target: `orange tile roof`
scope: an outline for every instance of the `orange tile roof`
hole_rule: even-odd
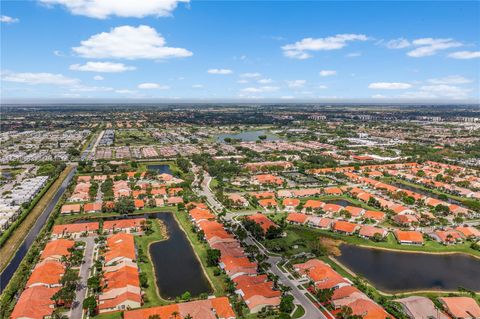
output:
[[[23,318],[42,319],[47,316],[51,315],[54,309],[54,303],[50,298],[60,289],[59,287],[53,288],[49,288],[42,286],[34,286],[23,291],[19,298],[11,315],[11,319]]]
[[[343,192],[340,188],[336,187],[327,187],[329,188],[325,188],[324,191],[326,194],[333,195],[339,195],[343,194]]]
[[[259,205],[263,207],[268,207],[277,206],[277,204],[276,200],[272,198],[267,198],[269,199],[260,199],[258,202]]]
[[[191,210],[190,209],[189,214],[193,220],[198,221],[203,219],[208,220],[215,219],[215,215],[211,213],[209,209],[195,208]]]
[[[466,237],[476,237],[476,238],[480,237],[480,230],[470,226],[466,227],[458,227],[454,229],[461,233]]]
[[[266,233],[269,228],[272,227],[278,227],[276,224],[263,214],[258,213],[256,214],[247,216],[246,218],[253,221],[259,225],[260,225],[263,230],[264,233]]]
[[[54,285],[59,284],[61,278],[65,271],[65,268],[62,263],[52,260],[46,260],[36,265],[27,282],[27,287],[37,284]]]
[[[56,239],[58,240],[54,240],[47,243],[41,255],[40,259],[43,260],[48,258],[53,257],[57,258],[57,256],[69,256],[70,254],[69,249],[73,247],[74,247],[75,243],[73,240],[61,239]]]
[[[340,205],[328,203],[324,205],[322,209],[327,212],[339,212],[344,209],[344,207]]]
[[[322,207],[326,204],[324,202],[317,200],[307,200],[303,207],[306,208],[308,208],[317,209]]]
[[[347,211],[354,217],[360,216],[365,210],[364,209],[360,207],[350,206],[346,206],[344,209]]]
[[[66,205],[62,205],[61,209],[61,213],[64,213],[77,212],[77,213],[81,211],[81,205],[79,204],[64,204]]]
[[[53,228],[52,233],[58,235],[70,233],[81,233],[87,231],[97,231],[99,228],[99,223],[97,222],[89,222],[85,223],[68,224],[60,225],[55,225]]]
[[[172,196],[174,197],[170,197],[167,199],[167,203],[170,204],[176,204],[183,203],[183,199],[182,197]]]
[[[146,224],[146,219],[144,218],[131,218],[133,219],[128,219],[112,220],[104,221],[103,228],[104,230],[108,230],[110,231],[116,229],[124,229],[137,228],[141,227],[145,222]]]
[[[422,243],[423,243],[423,234],[417,231],[406,231],[396,230],[394,233],[397,240],[405,242]]]
[[[143,208],[145,206],[145,202],[144,201],[139,199],[135,199],[134,202],[135,209],[136,208]]]
[[[84,212],[97,211],[101,211],[102,209],[102,202],[95,202],[93,203],[88,203],[84,204],[84,208],[83,206]]]
[[[368,225],[365,225],[360,228],[359,235],[362,236],[368,237],[372,237],[376,234],[379,234],[383,236],[387,233],[386,232],[384,229]]]
[[[477,302],[473,298],[467,297],[442,297],[438,299],[445,305],[445,306],[450,314],[457,318],[480,318],[480,308]]]
[[[358,224],[352,223],[345,221],[337,221],[334,223],[333,230],[344,232],[347,233],[353,233],[359,226]]]
[[[290,213],[287,218],[287,221],[292,222],[300,223],[301,224],[305,223],[308,217],[307,215],[299,213]]]
[[[113,289],[122,288],[129,286],[140,287],[138,269],[133,267],[125,266],[115,271],[105,273],[103,279],[106,285],[102,292],[107,292]]]
[[[364,214],[363,217],[366,218],[374,219],[375,220],[380,221],[384,219],[386,215],[382,212],[376,211],[367,210]]]
[[[135,255],[134,236],[130,234],[124,233],[117,233],[107,239],[107,244],[108,250],[105,254],[105,262],[107,263],[117,258],[127,258],[133,260],[135,259]]]
[[[300,204],[300,200],[299,199],[291,198],[285,198],[283,201],[283,205],[285,206],[289,206],[296,207]]]
[[[126,301],[132,301],[137,302],[139,307],[141,304],[142,299],[141,295],[133,292],[127,291],[118,295],[113,298],[107,299],[102,301],[98,304],[98,308],[104,310],[108,310],[114,308],[115,308],[122,303]],[[114,311],[116,310],[111,310]]]

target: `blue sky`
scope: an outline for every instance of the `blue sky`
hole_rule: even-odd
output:
[[[1,91],[3,100],[22,98],[54,98],[69,99],[94,98],[123,99],[196,100],[296,101],[358,100],[391,101],[479,101],[480,39],[480,7],[478,1],[351,1],[275,1],[253,2],[248,1],[128,0],[117,1],[95,0],[41,0],[37,1],[2,1],[1,16]]]

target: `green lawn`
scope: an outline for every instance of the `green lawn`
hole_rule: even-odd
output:
[[[122,312],[118,311],[116,312],[101,314],[99,314],[92,318],[99,319],[122,319]]]
[[[364,246],[404,251],[442,253],[455,253],[453,252],[466,253],[475,256],[480,257],[480,252],[470,248],[470,242],[448,246],[445,246],[433,240],[426,240],[424,246],[406,245],[401,245],[397,243],[392,233],[389,233],[385,242],[376,242],[355,236],[344,235],[325,230],[316,229],[305,226],[290,225],[286,227],[287,233],[287,237],[264,241],[267,247],[281,246],[286,249],[285,254],[289,256],[302,252],[310,252],[312,248],[316,248],[318,244],[318,240],[320,236],[330,238],[341,240],[347,243]],[[298,245],[296,249],[291,246]]]
[[[297,305],[297,307],[293,313],[292,316],[293,319],[301,318],[305,313],[305,309],[300,305]]]
[[[157,292],[157,286],[156,284],[154,268],[152,263],[150,257],[148,257],[148,262],[144,263],[142,262],[138,262],[139,267],[142,273],[147,274],[148,282],[148,286],[145,290],[144,303],[144,307],[148,307],[167,304],[168,302],[162,299]],[[149,235],[135,236],[135,241],[137,248],[141,249],[145,255],[149,255],[149,247],[151,243],[152,243],[167,239],[163,235],[160,222],[155,218],[152,222],[152,227],[153,233]]]
[[[208,276],[210,280],[213,285],[215,296],[226,296],[225,284],[226,275],[222,273],[222,274],[218,276],[214,276],[214,271],[218,267],[207,267],[207,254],[208,244],[200,241],[197,236],[192,230],[192,224],[188,217],[188,213],[184,211],[179,211],[175,216],[181,227],[185,232],[195,251],[199,257],[200,261]]]

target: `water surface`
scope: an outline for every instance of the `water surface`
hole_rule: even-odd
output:
[[[360,247],[351,245],[341,245],[341,255],[337,259],[354,272],[364,277],[380,290],[387,292],[396,292],[418,290],[442,290],[453,291],[461,287],[480,292],[480,259],[461,254],[450,254],[446,255],[398,252]]]
[[[233,134],[221,134],[217,136],[217,141],[220,142],[224,143],[224,139],[227,138],[235,139],[239,139],[246,142],[257,141],[259,140],[259,136],[265,135],[267,141],[279,140],[278,136],[269,132],[265,130],[254,130],[252,131],[244,131],[239,133]]]
[[[172,173],[170,169],[170,166],[166,164],[153,164],[151,165],[147,165],[147,170],[151,170],[156,172],[159,174],[167,173],[168,174],[172,175]]]

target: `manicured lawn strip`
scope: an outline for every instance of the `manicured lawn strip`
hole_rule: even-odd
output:
[[[300,305],[297,305],[297,307],[293,313],[292,316],[293,319],[301,318],[305,313],[305,309]]]
[[[73,168],[72,166],[68,166],[59,176],[55,181],[46,187],[44,189],[36,198],[30,207],[29,213],[28,211],[23,220],[11,233],[0,249],[0,266],[0,270],[3,270],[15,253],[18,248],[21,244],[29,231],[33,226],[38,218],[48,205],[50,201],[54,196],[69,173]]]
[[[99,314],[92,318],[99,319],[123,319],[121,310],[116,312],[107,313],[103,314]]]
[[[222,274],[218,276],[214,276],[214,271],[218,267],[207,267],[207,254],[208,244],[200,241],[197,236],[192,230],[192,224],[188,217],[188,213],[184,211],[179,211],[175,216],[180,225],[187,235],[187,236],[195,251],[199,257],[203,267],[207,274],[213,286],[215,294],[217,297],[226,295],[225,287],[224,282],[225,284],[226,274]]]
[[[154,267],[151,260],[149,252],[149,245],[152,243],[167,239],[163,236],[160,225],[159,220],[155,219],[152,222],[152,227],[153,233],[149,235],[135,236],[135,240],[136,246],[142,249],[144,254],[148,256],[148,260],[146,263],[142,262],[138,262],[139,267],[142,273],[144,273],[147,275],[148,283],[148,288],[145,289],[144,307],[148,307],[168,304],[168,302],[164,300],[158,295],[157,290]]]

